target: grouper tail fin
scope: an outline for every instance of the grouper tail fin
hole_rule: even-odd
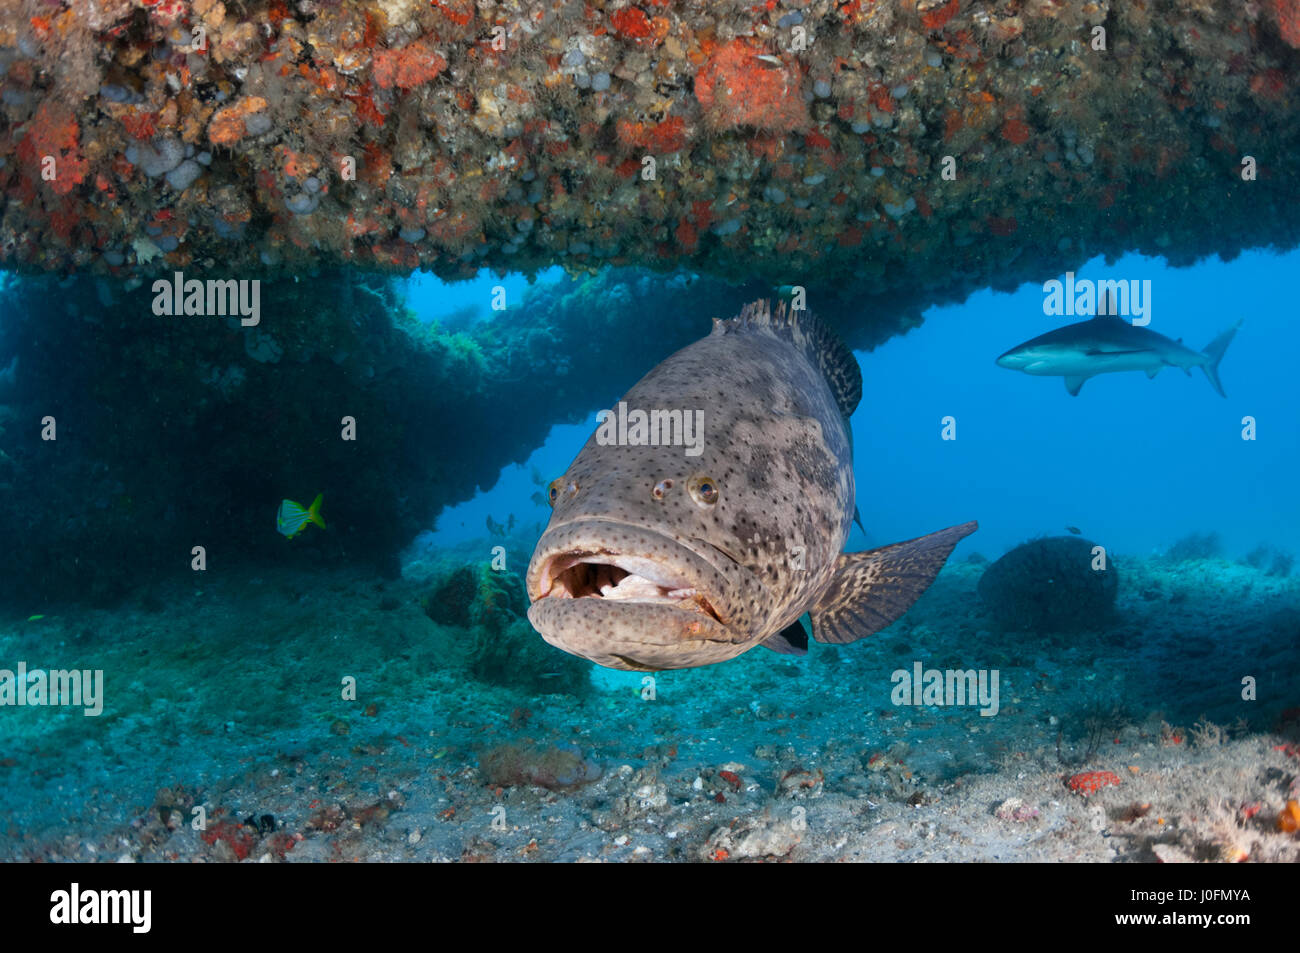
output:
[[[979,527],[972,521],[911,540],[868,551],[841,555],[829,584],[811,611],[814,638],[822,643],[847,644],[875,633],[899,619],[930,585],[958,542]]]
[[[1206,346],[1203,353],[1209,360],[1201,366],[1211,385],[1219,395],[1227,398],[1219,377],[1219,364],[1227,348],[1242,322],[1238,321],[1236,325],[1219,335]]]

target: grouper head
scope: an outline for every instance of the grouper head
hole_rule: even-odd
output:
[[[687,458],[681,448],[601,445],[593,437],[566,472],[547,490],[555,512],[530,561],[526,582],[530,601],[529,620],[550,644],[615,669],[654,670],[707,664],[728,659],[750,647],[755,606],[746,605],[743,594],[760,590],[750,572],[710,538],[713,512],[726,488],[711,469],[707,454]]]

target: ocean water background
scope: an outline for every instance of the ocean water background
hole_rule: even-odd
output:
[[[929,308],[923,326],[870,352],[857,352],[864,379],[864,397],[853,419],[858,504],[868,535],[855,530],[847,546],[862,549],[916,536],[943,526],[978,518],[982,529],[959,546],[955,558],[974,551],[993,558],[1030,537],[1059,534],[1072,525],[1117,553],[1155,554],[1194,532],[1218,532],[1226,556],[1238,558],[1262,543],[1295,553],[1300,527],[1300,496],[1293,491],[1300,468],[1300,392],[1295,381],[1300,328],[1294,316],[1293,275],[1300,273],[1300,254],[1251,251],[1229,262],[1215,258],[1177,269],[1158,259],[1129,254],[1108,265],[1101,257],[1079,268],[1076,279],[1148,279],[1152,282],[1151,329],[1199,349],[1241,318],[1244,322],[1219,368],[1228,399],[1219,398],[1198,368],[1188,377],[1174,367],[1151,380],[1139,372],[1107,374],[1089,380],[1078,397],[1070,397],[1059,378],[1034,377],[995,365],[997,355],[1031,337],[1082,318],[1045,315],[1042,284],[1027,284],[1011,293],[983,290],[962,303]],[[557,425],[526,463],[504,467],[497,483],[471,500],[445,510],[419,546],[443,547],[482,536],[487,517],[504,523],[512,513],[523,526],[548,519],[549,509],[533,502],[535,471],[548,481],[563,472],[595,427],[595,406],[589,422]],[[409,284],[410,306],[428,320],[452,307],[446,295],[454,288],[456,308],[480,304],[486,321],[492,278],[450,287],[425,278]],[[941,440],[942,420],[955,417],[957,440]],[[1242,440],[1242,418],[1255,418],[1257,440]],[[626,390],[654,365],[627,369]],[[622,394],[611,392],[600,406],[612,406]]]
[[[1290,362],[1300,343],[1287,288],[1300,256],[1257,253],[1176,270],[1137,255],[1081,267],[1078,277],[1152,280],[1153,329],[1200,347],[1240,318],[1245,322],[1221,365],[1226,401],[1196,372],[1103,374],[1070,398],[1059,379],[1031,377],[994,364],[1007,348],[1074,319],[1044,315],[1041,283],[929,310],[923,327],[859,355],[865,394],[853,421],[859,508],[869,533],[850,536],[850,550],[882,545],[974,518],[981,523],[915,607],[890,629],[849,647],[815,645],[799,660],[756,649],[722,666],[655,673],[653,701],[646,701],[644,673],[607,671],[546,646],[515,610],[473,613],[497,597],[483,570],[499,537],[486,523],[507,524],[512,587],[551,510],[531,499],[567,467],[594,427],[594,412],[613,403],[659,360],[627,368],[581,423],[556,424],[544,444],[470,501],[443,511],[434,527],[414,526],[403,578],[384,580],[350,566],[236,567],[110,608],[76,607],[6,621],[3,662],[104,670],[104,715],[25,708],[0,718],[0,800],[12,820],[0,832],[0,859],[256,859],[277,854],[293,861],[630,858],[703,859],[737,825],[776,825],[804,797],[814,824],[797,838],[801,860],[839,857],[849,832],[857,859],[1112,859],[1117,838],[1102,838],[1083,819],[1092,806],[1063,787],[1069,771],[1096,767],[1123,775],[1121,799],[1162,804],[1124,856],[1142,861],[1176,829],[1195,850],[1216,851],[1203,803],[1281,803],[1265,771],[1294,778],[1281,718],[1298,700],[1297,578],[1222,560],[1142,560],[1193,532],[1218,532],[1231,561],[1263,542],[1295,554],[1300,512],[1293,488],[1300,457],[1300,403]],[[983,567],[965,558],[976,551],[991,559],[1030,536],[1063,533],[1071,524],[1110,549],[1120,569],[1119,616],[1085,632],[1001,632],[976,594]],[[898,706],[892,676],[915,665],[998,671],[1001,697],[995,720],[968,706]],[[408,281],[409,306],[427,321],[510,321],[490,308],[495,285],[517,302],[527,280],[490,276],[450,286],[424,276]],[[587,758],[605,771],[592,786],[557,794],[499,778],[485,767],[504,749],[539,747],[554,757]],[[478,589],[454,589],[465,620],[438,622],[428,610],[443,585],[468,566]],[[165,820],[204,802],[217,825],[203,834]],[[883,824],[902,832],[954,825],[944,854],[927,835],[880,837]],[[1191,743],[1193,726],[1211,721],[1230,732],[1232,745]],[[989,811],[1011,797],[1031,806],[1034,827]],[[1279,837],[1258,859],[1293,859],[1293,842]],[[254,837],[238,821],[266,814],[279,826]],[[517,825],[498,835],[488,826],[499,803]],[[1259,704],[1241,698],[1242,675],[1259,679]],[[1090,748],[1089,718],[1105,722],[1102,750]],[[1257,418],[1259,439],[1241,440],[1244,415]],[[340,698],[341,677],[356,677],[359,695]],[[957,440],[940,439],[944,417],[956,417]],[[360,824],[382,806],[388,826]],[[812,787],[781,788],[792,771]]]

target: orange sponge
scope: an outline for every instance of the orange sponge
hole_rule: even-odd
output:
[[[1070,789],[1086,798],[1090,795],[1103,787],[1111,785],[1119,785],[1122,780],[1110,771],[1093,771],[1077,774],[1068,779],[1067,784]]]
[[[786,132],[805,127],[809,121],[807,107],[801,92],[801,72],[795,61],[783,62],[765,53],[765,49],[739,37],[718,48],[697,73],[693,88],[709,122],[716,128],[747,126],[772,132]]]
[[[1300,3],[1295,0],[1269,0],[1268,7],[1277,25],[1279,34],[1286,43],[1293,48],[1300,48]]]

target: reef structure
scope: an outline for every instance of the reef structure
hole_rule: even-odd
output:
[[[105,606],[175,572],[189,572],[190,549],[200,540],[215,565],[323,566],[349,564],[397,575],[400,550],[445,506],[468,499],[496,481],[503,465],[525,461],[557,421],[589,421],[591,408],[625,384],[629,370],[651,364],[706,332],[710,319],[761,291],[713,279],[614,268],[532,284],[499,320],[458,324],[455,312],[424,322],[406,306],[396,278],[349,267],[273,279],[234,298],[257,300],[257,323],[235,310],[190,315],[175,307],[176,275],[161,280],[163,292],[87,275],[0,275],[0,498],[21,502],[0,508],[0,540],[29,540],[33,545],[0,547],[0,605],[80,598]],[[327,530],[287,540],[274,527],[280,499],[323,493]],[[499,650],[492,637],[507,635],[526,605],[516,602],[513,612],[438,622],[473,627],[487,656]],[[656,315],[652,334],[618,332],[644,324],[646,313]],[[872,332],[886,338],[894,325],[886,321]],[[483,607],[508,606],[492,594]],[[48,415],[59,435],[44,433]]]
[[[627,264],[822,287],[904,309],[1060,272],[1096,255],[1138,250],[1182,262],[1252,246],[1294,246],[1300,124],[1294,86],[1300,54],[1300,1],[1288,0],[769,0],[765,1],[601,0],[0,0],[0,265],[21,270],[77,270],[143,281],[166,272],[262,274],[341,264],[461,278],[484,266],[528,272],[559,263],[576,270]]]

